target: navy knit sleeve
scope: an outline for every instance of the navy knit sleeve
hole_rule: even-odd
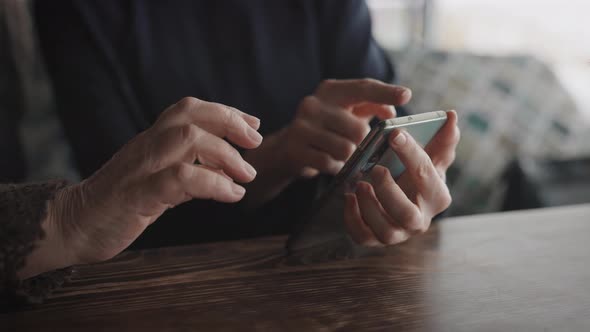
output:
[[[386,54],[373,38],[370,12],[364,0],[321,1],[320,18],[322,53],[325,74],[326,78],[336,78],[340,79],[369,77],[389,82],[394,81],[394,70]]]

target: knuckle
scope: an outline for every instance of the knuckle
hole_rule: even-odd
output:
[[[416,181],[417,181],[421,183],[427,183],[433,176],[436,172],[431,164],[426,162],[421,162],[416,166],[415,173]]]
[[[336,83],[336,80],[334,79],[326,79],[322,81],[319,83],[317,91],[319,93],[324,90],[329,89]]]
[[[185,102],[181,101],[177,103],[174,107],[170,109],[169,114],[168,116],[173,118],[180,117],[184,117],[192,111],[192,107],[188,106],[189,102]],[[186,99],[185,97],[183,100]]]
[[[199,101],[197,98],[192,97],[188,96],[190,97],[183,97],[177,104],[178,108],[183,109],[189,109],[197,105]]]

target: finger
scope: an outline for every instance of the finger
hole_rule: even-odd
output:
[[[375,116],[381,120],[390,119],[396,117],[396,111],[395,107],[391,105],[387,105],[371,103],[364,103],[354,107],[353,112],[354,115],[363,118],[369,118]]]
[[[260,119],[256,117],[241,111],[235,108],[230,106],[225,106],[227,107],[231,110],[239,114],[246,122],[251,128],[257,131],[258,131],[260,127],[261,121]],[[219,104],[222,105],[224,104]]]
[[[249,182],[253,180],[256,175],[255,169],[248,163],[244,160],[237,150],[224,140],[192,124],[188,124],[180,127],[169,128],[161,134],[157,136],[153,144],[151,160],[153,164],[152,170],[156,171],[177,163],[182,162],[194,163],[197,159],[202,164],[215,169],[220,169],[227,175],[239,182]]]
[[[362,219],[356,197],[354,194],[345,194],[345,199],[344,220],[345,226],[349,234],[356,244],[372,247],[373,246],[380,246],[381,244],[369,227],[365,223]]]
[[[309,179],[316,177],[320,173],[319,170],[309,167],[305,166],[301,172],[301,177]]]
[[[159,203],[171,206],[177,205],[193,198],[206,199],[211,199],[222,202],[235,202],[240,200],[245,194],[245,189],[224,176],[201,165],[195,165],[188,163],[180,163],[152,175],[146,182],[145,190],[146,194],[156,198]]]
[[[323,128],[338,134],[357,145],[361,143],[362,141],[370,131],[370,126],[368,122],[347,112],[338,111],[338,113],[330,111],[324,113],[324,117],[321,119]]]
[[[219,137],[225,138],[238,145],[245,148],[256,148],[262,141],[262,136],[248,123],[250,122],[254,125],[255,120],[250,116],[242,112],[237,112],[232,108],[225,105],[203,101],[195,98],[184,98],[163,113],[157,121],[156,126],[161,130],[190,123],[194,124]]]
[[[402,131],[394,131],[390,137],[389,143],[407,169],[398,180],[399,183],[411,183],[403,189],[411,188],[412,196],[408,195],[413,202],[419,207],[423,214],[432,216],[444,210],[450,205],[452,200],[448,188],[427,154],[410,135]]]
[[[443,174],[454,161],[456,153],[456,148],[460,140],[460,131],[457,125],[457,113],[454,111],[447,111],[447,120],[445,124],[426,147],[425,150],[430,157],[433,163],[440,173]]]
[[[336,133],[349,140],[355,144],[359,144],[370,130],[370,127],[367,120],[358,117],[340,107],[328,104],[313,96],[307,96],[302,102],[299,107],[298,114],[298,118],[302,119],[314,125]]]
[[[302,167],[309,167],[317,170],[321,172],[326,174],[335,175],[341,170],[345,162],[336,160],[327,153],[319,150],[311,146],[307,145],[301,145],[293,148],[293,154],[297,156],[299,160],[303,163]]]
[[[409,233],[397,225],[395,223],[386,213],[376,197],[372,187],[369,183],[361,181],[357,185],[357,197],[362,219],[371,229],[379,241],[384,244],[389,245],[400,243],[409,238]]]
[[[388,84],[377,80],[368,79],[338,80],[327,80],[322,82],[315,93],[319,98],[327,102],[344,107],[349,107],[357,104],[366,102],[389,105],[402,105],[408,102],[411,98],[411,90],[405,87]]]
[[[419,144],[405,131],[394,130],[389,138],[389,144],[402,162],[406,169],[405,173],[409,175],[413,184],[415,185],[419,192],[428,197],[432,197],[426,194],[440,191],[441,187],[447,187],[442,181],[429,156]],[[414,202],[418,204],[419,202]]]
[[[222,107],[225,107],[234,112],[238,113],[246,122],[250,127],[256,130],[258,130],[260,126],[261,122],[259,118],[256,117],[241,111],[233,107],[227,105],[216,103],[211,103],[218,105]],[[189,104],[194,103],[196,98],[190,97],[185,97],[189,99],[187,100],[183,100],[183,99],[179,102],[184,102]]]
[[[398,224],[411,233],[426,231],[429,225],[429,221],[425,221],[419,208],[410,200],[399,186],[393,179],[389,170],[383,166],[377,165],[372,170],[370,174],[376,196],[387,214]]]
[[[318,150],[329,154],[335,160],[345,161],[354,153],[356,146],[353,142],[333,132],[314,126],[307,121],[297,120],[293,124],[293,128],[299,132],[300,137],[310,145]]]

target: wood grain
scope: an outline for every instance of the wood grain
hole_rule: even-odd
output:
[[[84,330],[89,331],[214,331],[220,330],[289,331],[377,330],[438,331],[590,331],[590,204],[570,207],[448,219],[435,224],[430,231],[401,245],[381,250],[367,257],[314,264],[301,265],[284,256],[284,237],[279,237],[125,253],[106,263],[79,267],[71,283],[55,293],[46,304],[20,312],[0,315],[0,330],[5,331],[37,330],[48,331]]]

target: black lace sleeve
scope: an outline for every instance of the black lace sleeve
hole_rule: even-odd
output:
[[[62,285],[69,275],[69,269],[50,272],[25,280],[19,280],[16,272],[24,266],[26,257],[33,251],[36,242],[44,236],[41,223],[45,217],[47,202],[52,199],[55,192],[67,185],[66,181],[52,181],[43,183],[29,184],[0,184],[0,310],[5,311],[29,303],[39,303],[54,289]]]

